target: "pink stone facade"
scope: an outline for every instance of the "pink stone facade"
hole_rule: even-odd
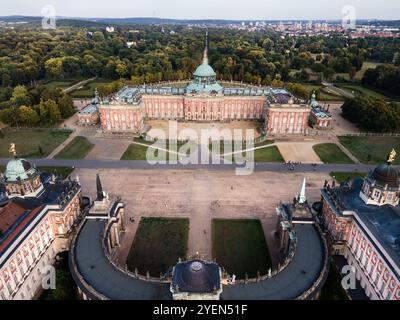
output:
[[[266,119],[266,129],[269,134],[301,134],[305,133],[308,127],[310,112],[310,108],[305,105],[299,105],[281,106],[269,105],[266,96],[261,96],[255,97],[251,96],[195,95],[176,96],[172,95],[143,95],[140,102],[136,104],[122,104],[100,105],[99,109],[100,115],[101,127],[103,131],[118,132],[138,132],[142,129],[146,119],[156,119],[205,122],[212,121],[228,122],[234,120],[262,120]]]
[[[271,105],[267,108],[266,127],[267,133],[271,135],[299,134],[303,134],[307,132],[310,114],[310,108],[306,105]]]
[[[332,253],[342,255],[346,258],[350,266],[354,267],[355,276],[360,283],[366,294],[370,299],[377,300],[400,300],[400,281],[396,273],[397,266],[391,261],[390,257],[374,239],[368,230],[362,227],[363,223],[355,212],[350,215],[344,216],[340,216],[335,213],[336,210],[328,200],[324,198],[323,201],[322,218],[331,240]]]

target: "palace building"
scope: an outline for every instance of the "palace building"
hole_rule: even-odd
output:
[[[80,208],[81,188],[78,182],[69,180],[64,182],[50,174],[41,172],[27,160],[16,157],[7,164],[5,172],[2,176],[1,182],[5,192],[5,197],[0,206],[0,300],[9,300],[34,299],[42,290],[42,279],[47,275],[46,268],[54,263],[58,253],[69,250],[69,237],[73,226],[77,221],[80,215]],[[11,146],[13,151],[15,156],[15,146]]]
[[[245,85],[237,86],[232,85],[222,86],[217,80],[215,72],[208,62],[208,51],[206,46],[202,63],[194,73],[192,82],[185,86],[180,83],[167,85],[127,86],[111,97],[102,99],[97,107],[103,133],[130,133],[134,134],[147,132],[150,128],[146,124],[146,120],[169,120],[203,122],[228,122],[238,120],[256,120],[263,121],[265,125],[264,131],[270,134],[305,134],[309,127],[309,120],[311,108],[307,103],[296,98],[285,89],[279,89],[268,87],[261,87]],[[90,121],[85,113],[90,113],[91,119],[95,119],[96,113],[92,105],[80,115],[83,122]]]
[[[379,166],[369,173],[366,178],[345,182],[339,186],[326,184],[322,191],[322,210],[321,221],[323,226],[329,234],[331,251],[333,255],[343,256],[354,269],[356,277],[368,298],[376,300],[400,300],[400,210],[399,206],[400,188],[400,174],[393,164],[396,154],[394,149],[389,156],[387,162]]]
[[[333,119],[332,115],[329,111],[329,106],[326,108],[322,107],[316,99],[316,96],[315,91],[312,95],[310,103],[311,110],[309,123],[311,127],[312,127],[319,130],[327,130],[332,128],[333,123]]]

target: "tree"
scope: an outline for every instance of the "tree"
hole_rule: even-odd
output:
[[[121,61],[119,61],[116,66],[115,70],[117,74],[118,74],[120,78],[123,78],[127,73],[127,67],[125,63]]]
[[[57,104],[54,100],[49,100],[45,102],[48,112],[48,119],[49,123],[53,125],[58,123],[60,122],[62,118],[61,115],[60,110]]]
[[[97,32],[94,32],[93,36],[93,40],[96,42],[104,42],[105,40],[105,38],[103,32],[99,31],[95,31]]]
[[[18,107],[24,105],[29,105],[30,103],[30,97],[28,91],[25,86],[21,85],[19,85],[14,88],[11,99],[10,100],[13,105]]]
[[[2,110],[0,110],[0,118],[2,122],[11,126],[15,126],[18,127],[19,125],[19,117],[18,108],[16,107],[12,107]]]
[[[62,76],[64,71],[63,66],[63,59],[61,58],[51,58],[45,62],[45,66],[46,74],[49,78],[58,78]]]
[[[394,103],[388,103],[384,100],[366,96],[361,96],[354,99],[348,100],[342,107],[343,116],[350,121],[358,124],[363,128],[369,131],[378,132],[396,132],[400,130],[400,108],[398,104]]]
[[[7,73],[3,73],[2,76],[1,82],[3,87],[7,87],[11,85],[12,81],[11,76]]]
[[[21,123],[29,127],[33,127],[39,123],[40,119],[39,115],[36,112],[36,111],[29,107],[25,106],[20,106],[18,110],[19,120],[20,118]]]
[[[66,95],[65,95],[58,100],[58,105],[61,115],[62,118],[65,119],[69,118],[71,116],[75,113],[75,111],[72,98],[70,96]]]
[[[43,99],[40,100],[39,109],[39,113],[41,121],[47,122],[46,121],[49,114],[49,111],[48,106]]]

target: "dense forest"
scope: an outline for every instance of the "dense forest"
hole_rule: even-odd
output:
[[[372,132],[396,132],[400,130],[400,103],[388,103],[383,100],[371,97],[362,96],[357,98],[346,101],[342,108],[343,116],[351,122],[359,124],[362,129]]]
[[[163,34],[160,27],[141,26],[136,29],[120,28],[111,34],[100,28],[62,28],[50,31],[39,30],[14,30],[2,31],[0,39],[0,86],[5,87],[26,84],[31,85],[40,80],[99,76],[107,79],[130,78],[138,83],[166,80],[188,79],[201,60],[204,43],[204,29],[175,26],[173,32],[166,27]],[[400,39],[384,39],[377,38],[352,40],[340,35],[329,37],[281,37],[275,32],[250,32],[225,29],[210,29],[210,62],[220,77],[226,80],[238,80],[258,84],[269,84],[277,77],[285,81],[308,81],[307,68],[320,74],[322,78],[329,80],[337,73],[348,73],[352,75],[362,68],[364,61],[369,60],[386,63],[393,62],[400,47]],[[126,46],[129,41],[132,47]]]
[[[95,76],[109,80],[120,80],[101,87],[101,93],[108,94],[125,81],[136,84],[185,79],[189,79],[201,60],[204,46],[204,29],[184,26],[165,26],[162,33],[161,27],[144,25],[135,27],[121,26],[110,34],[102,25],[90,27],[62,27],[55,30],[44,30],[37,28],[24,28],[0,31],[0,117],[4,123],[23,126],[52,125],[69,116],[73,110],[71,99],[60,90],[46,87],[47,82],[54,80],[91,78]],[[328,37],[283,37],[272,31],[252,32],[217,28],[210,28],[210,62],[220,79],[242,81],[258,85],[271,85],[280,86],[284,83],[319,83],[323,80],[355,81],[355,74],[362,69],[365,61],[395,64],[366,71],[362,83],[395,93],[399,92],[400,39],[371,38],[363,39],[351,39],[339,34]],[[296,84],[290,84],[290,89],[300,96],[307,96],[308,92]],[[347,79],[342,78],[347,73]]]

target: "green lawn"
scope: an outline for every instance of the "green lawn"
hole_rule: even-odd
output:
[[[277,146],[273,146],[267,148],[256,150],[254,152],[254,162],[263,162],[280,163],[284,162],[284,160]]]
[[[284,162],[284,160],[277,146],[272,146],[266,148],[254,150],[254,162],[263,163],[263,162],[276,163],[280,163]],[[229,156],[226,156],[228,160],[229,158],[230,157],[233,161],[237,160],[234,158],[241,155],[236,155]],[[242,156],[247,158],[250,155],[247,153],[242,153]]]
[[[381,164],[385,162],[390,151],[394,148],[400,153],[400,138],[396,137],[357,137],[341,136],[339,138],[341,143],[354,155],[362,162],[366,164]],[[400,164],[400,157],[398,156],[394,164]]]
[[[101,85],[103,85],[112,82],[111,80],[99,79],[96,80],[85,85],[80,89],[72,92],[70,93],[70,97],[79,99],[80,98],[93,98],[95,94],[95,89]]]
[[[361,70],[357,72],[354,78],[355,81],[360,82],[361,82],[367,69],[370,68],[376,68],[377,65],[381,65],[380,63],[366,62],[365,62]],[[347,81],[351,81],[351,79],[349,73],[336,73],[334,76],[334,81],[337,81],[339,77],[346,80]]]
[[[355,163],[335,144],[330,143],[326,143],[324,144],[319,144],[314,146],[313,148],[316,153],[324,163],[329,164],[350,164]]]
[[[331,172],[330,175],[331,177],[335,177],[335,178],[338,183],[346,182],[348,179],[353,180],[357,178],[362,178],[366,177],[367,173],[365,172]]]
[[[151,158],[148,159],[146,158],[148,147],[135,144],[131,144],[127,149],[123,155],[122,154],[121,160],[143,160],[141,161],[150,160],[154,160]],[[180,143],[174,144],[174,151],[180,153],[184,153],[188,156],[196,150],[197,146],[193,143],[182,143],[178,142]],[[170,153],[162,150],[154,150],[154,157],[162,156],[158,153],[165,153],[165,159],[168,161],[170,158]],[[155,144],[150,142],[144,141],[139,140],[141,139],[136,139],[133,141],[145,144],[150,146]],[[165,146],[166,151],[171,149],[172,145],[168,141]],[[188,146],[185,150],[181,149],[182,147],[187,145]],[[178,156],[179,161],[180,156]],[[163,148],[165,147],[159,146]],[[156,147],[158,146],[153,146]],[[189,148],[190,145],[190,150]]]
[[[392,65],[393,67],[393,64],[385,63],[380,63],[367,61],[365,62],[364,62],[362,67],[360,71],[357,72],[355,79],[361,81],[364,76],[365,72],[369,69],[374,69],[378,66],[383,65],[389,66]]]
[[[270,163],[285,162],[279,150],[276,146],[272,146],[266,148],[254,150],[254,162],[272,162]],[[230,154],[223,157],[229,160],[236,161],[235,157],[241,156],[235,153],[239,151],[244,150],[249,147],[244,143],[238,142],[240,143],[228,144],[227,143],[226,147],[224,143],[220,143],[220,149],[219,151],[221,155]],[[265,146],[275,143],[271,140],[268,140],[262,143],[254,145],[255,149],[257,147]],[[248,153],[242,151],[242,157],[249,157]],[[212,151],[217,146],[209,145],[209,149]],[[235,155],[231,155],[234,151]]]
[[[271,260],[260,220],[228,220],[214,219],[212,222],[212,255],[216,260],[230,275],[235,274],[239,279],[244,279],[246,272],[250,278],[257,276],[257,270],[263,275],[267,274],[271,266]]]
[[[167,149],[171,151],[173,147],[173,150],[181,154],[185,154],[188,157],[192,154],[197,151],[199,147],[198,146],[195,142],[179,142],[175,143],[168,142],[167,145]],[[167,153],[167,158],[169,161],[171,154],[171,153]],[[183,156],[178,155],[178,160]]]
[[[155,277],[159,277],[161,273],[166,273],[177,263],[179,258],[186,259],[189,227],[189,219],[176,219],[154,218],[141,218],[137,232],[127,259],[128,270],[134,272],[136,267],[141,275],[145,275],[148,270],[151,276]]]
[[[94,145],[87,140],[87,138],[78,136],[80,137],[75,137],[68,145],[55,156],[56,159],[84,159],[89,152],[93,149]]]
[[[146,158],[147,151],[148,147],[143,146],[135,144],[131,144],[127,149],[123,155],[122,154],[121,160],[141,160],[145,161],[146,160],[151,160]],[[157,149],[154,153],[155,157],[157,157],[159,152]]]
[[[9,149],[11,143],[15,143],[18,156],[25,158],[40,158],[48,156],[54,149],[68,138],[72,131],[49,129],[24,129],[20,130],[14,129],[6,129],[2,130],[4,137],[0,138],[0,157],[5,158],[10,157]]]
[[[351,93],[352,93],[357,96],[362,95],[366,95],[374,98],[378,98],[386,100],[390,100],[390,98],[374,90],[365,87],[360,85],[342,84],[337,86],[339,87],[346,90]]]
[[[251,146],[248,146],[246,142],[228,142],[220,141],[219,148],[220,155],[228,154],[234,152],[242,150],[245,150]],[[270,145],[276,142],[273,140],[265,140],[265,141],[258,143],[254,143],[254,148]],[[215,144],[215,148],[219,149],[215,142],[209,145],[209,148],[212,152],[213,148],[213,144]]]
[[[45,83],[44,86],[50,89],[59,88],[64,89],[68,88],[82,80],[80,79],[67,79],[63,80],[56,80]]]
[[[319,99],[319,100],[324,101],[342,101],[344,97],[340,97],[329,94],[322,91],[321,91],[323,88],[324,87],[320,85],[308,84],[304,84],[302,83],[301,85],[308,89],[309,93],[313,92],[315,89],[315,91],[320,90]]]
[[[342,279],[340,274],[337,270],[333,264],[331,264],[329,273],[326,281],[324,285],[321,290],[321,293],[320,300],[348,300],[347,296],[341,284]]]

